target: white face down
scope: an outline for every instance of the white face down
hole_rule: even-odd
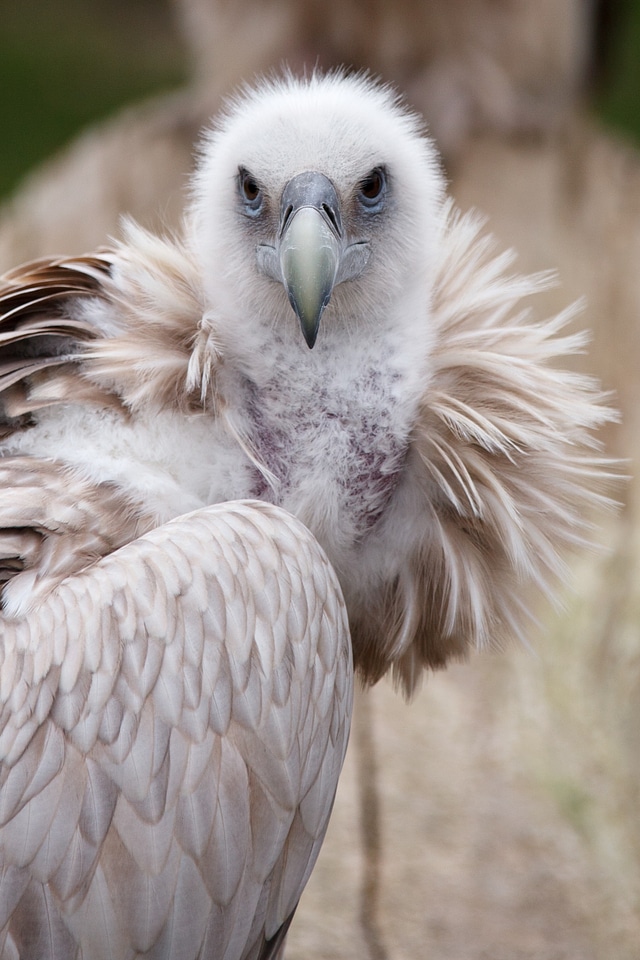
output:
[[[375,337],[381,328],[401,321],[409,338],[424,336],[432,265],[442,219],[443,181],[435,148],[424,135],[419,120],[400,105],[392,91],[361,76],[328,75],[266,82],[235,100],[218,124],[204,139],[194,186],[191,233],[202,272],[209,307],[230,349],[260,349],[272,335],[288,342],[294,338],[305,348],[348,336]]]
[[[335,75],[266,82],[234,101],[215,129],[205,137],[196,176],[189,234],[200,266],[210,320],[223,357],[226,403],[257,463],[276,481],[270,490],[253,487],[250,495],[271,498],[299,517],[315,533],[340,572],[354,566],[350,551],[380,517],[399,479],[420,397],[424,389],[431,343],[430,300],[433,272],[444,223],[444,187],[436,152],[417,118],[400,106],[393,92],[362,77]]]

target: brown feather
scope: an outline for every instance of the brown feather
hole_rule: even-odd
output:
[[[70,308],[72,302],[84,297],[101,297],[110,268],[109,260],[92,255],[76,258],[41,259],[11,270],[0,279],[0,432],[3,437],[28,424],[28,413],[48,403],[44,398],[50,392],[52,403],[67,398],[69,392],[59,389],[62,382],[69,386],[69,371],[78,363],[80,346],[96,336],[96,330],[86,321],[79,319]],[[39,398],[37,403],[31,403],[31,396]]]

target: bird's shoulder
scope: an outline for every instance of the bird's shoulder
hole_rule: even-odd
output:
[[[276,506],[259,501],[231,501],[195,510],[127,541],[39,597],[26,612],[2,615],[3,643],[0,649],[0,669],[26,670],[32,676],[34,696],[39,682],[49,676],[59,693],[73,690],[78,703],[77,717],[64,727],[88,750],[99,736],[81,724],[81,716],[98,708],[98,699],[107,695],[84,681],[103,671],[120,702],[137,714],[151,694],[156,700],[156,713],[179,726],[190,709],[206,713],[186,721],[182,731],[199,741],[207,726],[225,737],[234,729],[236,744],[242,744],[245,730],[261,738],[284,758],[296,756],[301,764],[299,775],[308,788],[313,781],[315,759],[300,755],[291,724],[306,723],[310,737],[331,711],[332,698],[339,700],[345,715],[349,713],[351,657],[345,606],[337,578],[318,542],[300,521]],[[78,525],[86,528],[92,503],[78,501],[79,487],[68,490],[67,508],[78,512]],[[5,705],[14,697],[15,683],[4,675],[0,685],[0,705]],[[256,768],[266,781],[272,776],[267,760],[256,758]],[[148,675],[142,676],[137,648],[146,650]],[[23,488],[21,499],[34,499],[41,484]],[[45,507],[32,504],[28,510],[46,524]],[[10,710],[3,715],[10,724],[21,723],[18,714]],[[20,663],[6,661],[10,651],[20,652]],[[74,676],[59,676],[63,664]],[[151,657],[151,646],[156,646],[160,656]],[[281,789],[291,789],[288,775]],[[37,717],[29,715],[28,722],[37,725]],[[214,715],[207,712],[215,700]]]
[[[215,371],[218,355],[214,332],[204,318],[204,308],[197,267],[188,249],[178,238],[157,237],[131,222],[124,224],[122,239],[96,252],[76,257],[43,258],[13,269],[0,278],[0,438],[29,426],[42,408],[64,403],[77,403],[134,410],[143,406],[168,407],[191,411],[202,408],[207,391],[210,399],[215,393]]]
[[[186,245],[177,238],[161,238],[127,222],[121,242],[85,256],[37,260],[9,271],[0,282],[0,583],[4,583],[3,600],[9,610],[22,610],[58,582],[161,522],[203,504],[203,469],[192,468],[193,454],[215,428],[218,351],[216,339],[203,307],[198,271]]]

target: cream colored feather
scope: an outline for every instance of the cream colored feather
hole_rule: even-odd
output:
[[[325,557],[304,527],[271,505],[234,503],[201,510],[157,529],[58,585],[37,609],[22,619],[4,621],[0,665],[0,851],[0,955],[41,960],[79,956],[112,960],[140,956],[242,958],[271,958],[288,924],[324,837],[348,737],[352,690],[351,657],[345,611],[338,585]]]

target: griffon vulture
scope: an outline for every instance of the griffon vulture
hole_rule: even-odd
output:
[[[459,215],[447,199],[437,153],[418,121],[388,89],[360,76],[335,75],[266,81],[240,94],[203,140],[182,236],[160,238],[129,222],[120,241],[89,256],[38,261],[7,273],[0,288],[2,430],[0,553],[3,574],[2,753],[1,905],[6,957],[205,957],[234,960],[275,956],[325,830],[348,730],[350,685],[338,591],[317,548],[302,533],[300,520],[324,548],[345,596],[355,667],[366,683],[390,671],[409,693],[424,669],[526,630],[531,587],[549,594],[563,568],[562,551],[585,540],[588,512],[606,499],[607,469],[593,432],[611,416],[595,383],[557,364],[583,347],[583,336],[563,331],[573,311],[540,323],[525,303],[549,278],[514,276],[510,254],[497,254],[476,217]],[[298,520],[264,505],[209,509],[210,505],[246,497],[279,507]],[[233,540],[234,560],[217,565],[226,538]]]

